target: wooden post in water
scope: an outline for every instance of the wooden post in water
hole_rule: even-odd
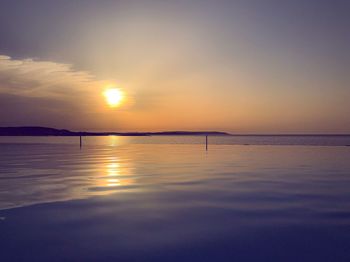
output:
[[[206,135],[206,151],[208,151],[208,135]]]
[[[82,146],[82,136],[80,134],[80,149]]]

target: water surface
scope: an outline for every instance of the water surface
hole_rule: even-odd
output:
[[[222,138],[210,138],[209,152],[204,150],[203,138],[160,137],[142,138],[109,137],[103,138],[84,138],[84,146],[80,149],[76,138],[12,138],[0,142],[0,245],[2,261],[246,261],[350,261],[350,147],[314,145],[265,145],[249,141],[250,146],[216,142]]]

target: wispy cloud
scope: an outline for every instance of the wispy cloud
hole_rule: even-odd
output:
[[[0,55],[0,92],[4,93],[33,96],[44,96],[51,95],[58,96],[70,94],[73,92],[78,92],[82,90],[88,91],[88,87],[97,86],[101,83],[96,80],[94,76],[87,72],[74,70],[70,64],[66,64],[47,61],[38,61],[31,59],[21,59],[23,60],[13,59],[8,56]]]
[[[87,115],[91,114],[96,115],[103,106],[100,106],[103,102],[100,94],[107,82],[96,79],[94,75],[88,72],[75,70],[71,64],[58,63],[50,61],[40,61],[32,59],[14,59],[8,56],[0,55],[0,100],[1,114],[0,125],[9,125],[15,123],[19,125],[24,124],[38,124],[58,126],[76,122],[78,118],[82,124],[88,120]]]

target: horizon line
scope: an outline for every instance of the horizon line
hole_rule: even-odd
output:
[[[102,134],[106,134],[106,136],[116,134],[114,135],[123,134],[149,134],[176,133],[199,133],[204,135],[206,133],[218,133],[230,136],[350,136],[350,133],[301,133],[303,132],[297,133],[242,133],[238,133],[222,131],[214,130],[171,130],[149,131],[121,131],[123,132],[117,131],[73,131],[69,129],[61,128],[57,128],[42,126],[0,126],[0,128],[39,128],[55,130],[60,131],[67,131],[73,133],[89,133]]]

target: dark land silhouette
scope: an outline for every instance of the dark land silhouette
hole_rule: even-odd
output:
[[[225,136],[229,136],[230,134],[225,132],[211,131],[175,131],[153,132],[96,132],[72,131],[65,129],[58,129],[45,127],[29,126],[23,127],[0,127],[0,136],[106,136],[110,135],[127,136],[152,136],[163,135],[161,136],[167,135],[171,136],[172,135],[191,135],[189,136],[198,135],[208,135]]]

